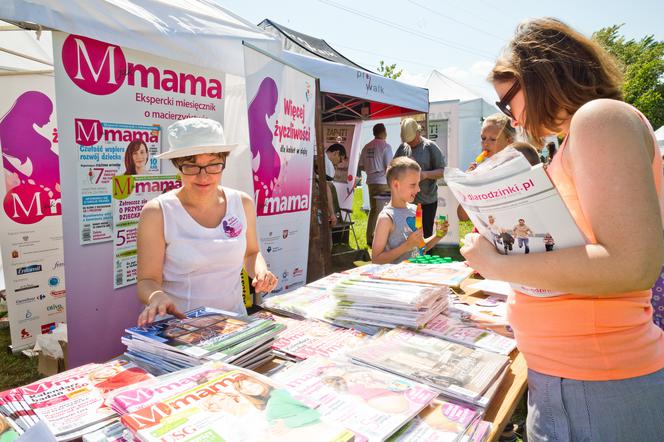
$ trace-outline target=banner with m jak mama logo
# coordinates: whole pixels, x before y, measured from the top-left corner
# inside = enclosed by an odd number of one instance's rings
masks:
[[[313,161],[316,143],[315,134],[315,109],[316,103],[315,78],[303,73],[256,49],[245,45],[245,66],[250,146],[252,157],[254,196],[258,218],[257,223],[261,251],[273,273],[279,277],[279,283],[273,293],[289,291],[306,283],[309,236],[311,191],[313,176]]]
[[[53,77],[48,75],[13,75],[0,77],[0,147],[3,165],[0,182],[0,196],[2,203],[0,214],[0,239],[12,349],[16,351],[33,346],[38,335],[52,331],[57,322],[66,322],[61,210],[61,195],[58,156],[58,137],[55,114]]]

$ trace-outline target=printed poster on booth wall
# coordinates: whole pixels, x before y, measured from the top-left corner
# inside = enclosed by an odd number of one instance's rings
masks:
[[[86,119],[75,119],[76,141],[78,147],[78,165],[77,169],[80,198],[79,208],[80,214],[80,241],[82,245],[106,241],[112,237],[112,217],[111,204],[112,180],[115,175],[138,175],[160,173],[160,162],[156,157],[161,151],[161,129],[158,124],[144,125],[117,123]]]
[[[119,175],[112,178],[113,215],[114,249],[113,273],[114,277],[114,289],[127,286],[136,283],[137,275],[137,231],[141,210],[147,202],[165,192],[182,186],[181,180],[178,175]]]
[[[79,218],[79,244],[84,245],[108,241],[112,239],[111,180],[114,175],[160,174],[163,167],[174,172],[169,162],[162,162],[155,157],[164,149],[163,130],[174,121],[190,117],[205,117],[223,121],[223,74],[157,57],[82,36],[54,33],[54,52],[56,60],[56,85],[62,106],[59,111],[64,117],[61,130],[64,139],[76,146],[75,170]]]
[[[245,46],[245,65],[250,145],[252,157],[254,196],[257,211],[259,240],[262,252],[272,272],[280,279],[274,293],[289,291],[306,283],[310,216],[311,189],[313,177],[313,159],[315,151],[315,79],[255,49]]]
[[[323,125],[324,141],[323,143],[326,157],[325,161],[331,163],[334,167],[334,171],[333,184],[335,188],[340,207],[346,209],[352,210],[353,198],[357,169],[361,147],[358,149],[353,149],[354,143],[359,141],[359,128],[356,133],[356,124],[343,124],[329,123]]]
[[[3,165],[0,175],[0,198],[3,204],[0,213],[0,244],[6,289],[6,297],[12,349],[17,350],[33,346],[38,335],[52,331],[58,322],[66,321],[65,307],[64,264],[63,256],[58,137],[54,104],[53,76],[43,75],[0,76],[0,143]]]

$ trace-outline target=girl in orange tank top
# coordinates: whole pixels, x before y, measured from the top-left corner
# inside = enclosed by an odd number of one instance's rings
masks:
[[[531,137],[540,138],[553,133],[566,133],[566,139],[547,171],[588,242],[583,246],[535,254],[502,256],[488,241],[477,234],[469,234],[461,251],[471,266],[486,277],[567,294],[541,299],[518,293],[509,299],[509,317],[519,346],[529,366],[529,401],[528,434],[529,440],[592,440],[603,441],[634,440],[633,429],[638,427],[641,440],[660,440],[664,432],[664,333],[652,323],[651,289],[664,261],[664,243],[662,236],[662,162],[650,124],[638,110],[622,102],[621,75],[613,59],[596,43],[555,19],[538,19],[523,23],[489,76],[501,100],[495,104]]]

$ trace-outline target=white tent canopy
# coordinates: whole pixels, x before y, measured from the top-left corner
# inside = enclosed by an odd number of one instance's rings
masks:
[[[432,103],[458,100],[460,104],[460,117],[480,115],[481,119],[498,111],[494,104],[491,103],[483,97],[438,71],[434,69],[423,86],[429,89],[429,101]]]
[[[60,2],[49,0],[14,0],[0,2],[0,18],[20,24],[36,24],[46,28],[81,35],[167,58],[236,75],[243,75],[244,70],[242,40],[272,52],[279,51],[279,42],[249,22],[237,16],[210,0],[72,0]]]
[[[429,115],[429,120],[448,120],[447,130],[451,137],[448,149],[450,159],[454,158],[457,162],[450,164],[463,169],[467,168],[481,150],[480,145],[480,133],[482,122],[487,116],[499,111],[496,107],[483,97],[448,77],[438,71],[434,70],[423,85],[429,89],[430,102]],[[454,118],[449,117],[454,113]]]
[[[281,57],[291,65],[320,79],[320,87],[322,92],[331,93],[360,98],[366,100],[400,107],[418,112],[427,112],[429,99],[427,89],[414,86],[342,64],[283,50]]]
[[[53,69],[52,50],[52,44],[50,32],[46,31],[42,32],[24,30],[12,24],[0,21],[0,75],[12,75],[38,73],[52,73]]]

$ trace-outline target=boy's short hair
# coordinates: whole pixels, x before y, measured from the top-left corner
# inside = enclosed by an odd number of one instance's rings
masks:
[[[391,185],[392,182],[401,178],[406,171],[411,170],[419,173],[421,169],[418,163],[412,159],[408,157],[397,157],[392,160],[388,166],[386,172],[386,177],[388,185]]]
[[[535,147],[530,144],[526,142],[515,142],[508,145],[507,147],[511,147],[522,153],[532,166],[536,165],[541,163],[541,158],[540,160],[539,154]]]

